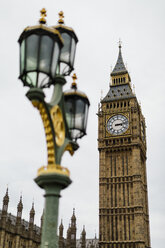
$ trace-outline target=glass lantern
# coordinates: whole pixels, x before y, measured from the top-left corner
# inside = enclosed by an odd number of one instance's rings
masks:
[[[45,88],[49,86],[54,83],[58,63],[61,49],[63,45],[63,42],[61,36],[58,31],[44,25],[43,18],[40,19],[40,24],[36,26],[28,27],[24,30],[20,37],[18,41],[20,44],[20,75],[19,77],[22,81],[25,86],[41,88]]]
[[[74,80],[72,84],[71,89],[65,92],[64,93],[65,109],[66,115],[66,119],[68,126],[70,135],[72,140],[75,141],[79,138],[82,138],[85,134],[86,136],[86,130],[88,114],[89,105],[90,105],[89,101],[86,95],[82,92],[78,90],[77,89],[77,85],[75,82],[76,78],[77,80],[76,74],[73,75],[73,80]]]
[[[64,42],[64,45],[61,51],[58,68],[57,69],[57,74],[59,74],[65,76],[70,75],[71,72],[74,68],[74,61],[75,57],[76,45],[78,41],[78,39],[75,33],[72,28],[68,27],[64,25],[64,19],[63,21],[64,16],[62,10],[59,14],[59,16],[60,18],[58,22],[59,24],[55,26],[53,26],[53,28],[59,31],[61,35]]]

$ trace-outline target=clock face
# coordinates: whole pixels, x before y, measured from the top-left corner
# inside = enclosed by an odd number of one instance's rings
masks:
[[[119,114],[119,115],[112,116],[107,122],[107,130],[110,134],[115,135],[119,135],[123,133],[128,129],[129,125],[129,123],[127,117],[123,115]]]

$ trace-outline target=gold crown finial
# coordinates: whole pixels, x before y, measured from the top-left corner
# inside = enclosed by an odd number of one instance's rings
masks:
[[[120,38],[119,39],[118,45],[119,43],[119,48],[120,50],[122,46],[122,42]]]
[[[40,21],[39,19],[40,24],[46,24],[46,20],[45,17],[47,16],[46,11],[45,7],[44,9],[43,7],[41,11],[40,10],[41,16]]]
[[[75,72],[72,77],[73,81],[71,86],[72,87],[70,88],[77,89],[77,82],[76,84],[77,76]]]
[[[59,18],[58,23],[60,24],[64,24],[64,19],[63,21],[64,15],[63,11],[60,11],[59,14]]]

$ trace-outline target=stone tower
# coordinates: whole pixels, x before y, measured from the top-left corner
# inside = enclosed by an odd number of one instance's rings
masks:
[[[69,247],[74,248],[76,248],[76,228],[77,230],[76,226],[76,222],[75,209],[73,209],[73,213],[71,219],[71,224],[70,228],[71,232],[70,230],[71,234],[70,232],[71,236],[71,246]]]
[[[22,201],[22,197],[21,195],[20,200],[17,206],[17,215],[16,222],[17,224],[21,224],[22,213],[23,207]]]
[[[146,248],[150,247],[149,221],[147,187],[146,166],[146,144],[145,121],[141,108],[131,87],[131,78],[123,62],[121,50],[121,44],[119,44],[119,53],[117,62],[111,74],[111,83],[110,88],[107,94],[101,101],[98,112],[98,139],[99,161],[99,244],[100,248]]]
[[[83,230],[81,234],[81,248],[86,248],[86,235],[85,226],[83,226]]]
[[[34,201],[32,204],[32,207],[30,211],[29,218],[29,229],[32,230],[33,230],[34,222],[35,213],[34,206]]]
[[[61,219],[61,223],[59,227],[59,238],[58,247],[60,248],[64,248],[64,240],[63,233],[64,227]]]

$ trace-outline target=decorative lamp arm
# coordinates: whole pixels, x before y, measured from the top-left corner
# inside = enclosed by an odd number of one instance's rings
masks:
[[[42,90],[40,89],[35,89],[33,88],[28,91],[26,95],[28,98],[32,103],[34,107],[38,109],[42,120],[45,132],[47,147],[47,160],[48,164],[47,167],[41,167],[38,172],[39,174],[44,173],[52,173],[54,172],[62,174],[67,174],[69,177],[69,170],[60,166],[62,156],[65,151],[69,151],[72,156],[75,150],[71,140],[67,137],[66,133],[68,133],[67,128],[65,124],[64,117],[65,119],[63,108],[60,106],[63,106],[63,94],[58,94],[62,96],[58,99],[58,103],[57,101],[52,102],[49,104],[44,101],[45,96]]]

